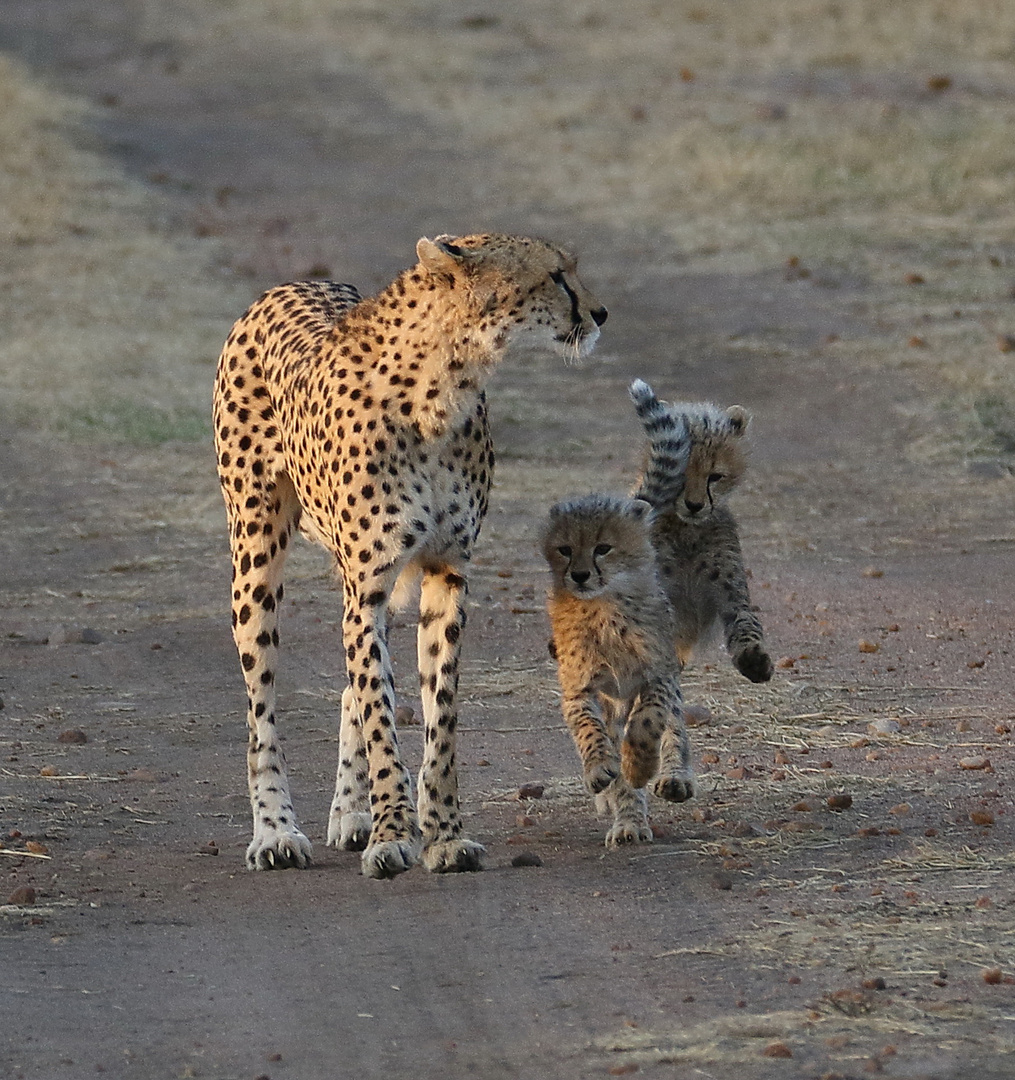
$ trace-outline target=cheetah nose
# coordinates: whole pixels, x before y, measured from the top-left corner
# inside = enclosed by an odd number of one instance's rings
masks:
[[[572,579],[576,584],[581,585],[588,581],[590,577],[590,571],[583,571],[573,570],[570,575]]]
[[[698,502],[693,502],[685,500],[685,505],[689,513],[693,515],[701,511],[704,507],[704,503]]]
[[[608,318],[608,311],[604,306],[590,311],[590,315],[597,326],[602,326]]]

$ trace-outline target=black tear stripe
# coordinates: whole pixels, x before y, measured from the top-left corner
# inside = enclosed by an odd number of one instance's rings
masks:
[[[550,274],[551,279],[558,285],[563,288],[570,300],[571,306],[571,323],[573,328],[580,328],[582,324],[579,308],[578,296],[568,284],[562,271],[556,270]]]

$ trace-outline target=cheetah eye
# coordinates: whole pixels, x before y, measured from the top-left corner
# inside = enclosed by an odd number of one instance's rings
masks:
[[[597,557],[602,557],[608,554],[612,551],[612,545],[604,543],[600,543],[594,549],[594,555]]]
[[[713,473],[708,476],[708,483],[710,484],[719,482],[725,479],[725,475],[720,473]]]
[[[572,549],[568,546],[560,546],[557,550],[560,555],[565,558],[570,558],[572,554]]]
[[[570,294],[570,291],[565,280],[564,272],[560,270],[553,270],[549,276],[553,282],[566,293]]]

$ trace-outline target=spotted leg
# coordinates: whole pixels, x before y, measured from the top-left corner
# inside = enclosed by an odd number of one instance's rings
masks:
[[[652,782],[651,789],[656,796],[669,802],[683,802],[695,796],[695,781],[689,740],[684,722],[682,710],[678,707],[671,714],[660,742],[660,765],[658,774]]]
[[[433,872],[472,871],[482,869],[483,846],[464,837],[459,805],[456,750],[458,667],[462,633],[466,619],[464,600],[467,588],[465,579],[451,567],[425,571],[422,580],[417,645],[424,729],[423,761],[419,776],[418,795],[419,818],[425,845],[423,855],[424,865]]]
[[[641,788],[658,772],[660,740],[674,708],[679,710],[681,699],[679,681],[675,675],[666,675],[647,681],[635,699],[628,717],[621,748],[622,774],[632,787]]]
[[[607,788],[620,774],[621,768],[614,742],[608,729],[610,713],[605,721],[597,693],[589,686],[577,691],[562,686],[563,692],[562,709],[565,722],[570,731],[583,766],[584,781],[588,790],[595,796]]]
[[[371,824],[368,790],[368,771],[366,751],[355,696],[351,688],[347,686],[343,691],[339,743],[339,761],[334,795],[329,815],[328,844],[344,850],[356,851],[363,850],[368,842]]]
[[[409,869],[419,860],[422,844],[413,803],[410,778],[400,759],[394,720],[394,690],[391,663],[386,640],[386,605],[390,589],[377,588],[363,599],[349,583],[350,573],[343,576],[344,583],[343,637],[346,650],[349,685],[355,700],[367,765],[371,822],[370,834],[361,862],[363,875],[376,878],[390,878]]]
[[[248,785],[253,817],[253,838],[245,854],[251,870],[307,866],[311,860],[311,844],[298,827],[290,794],[283,755],[276,728],[274,681],[278,647],[278,608],[283,596],[282,576],[288,542],[299,515],[299,506],[289,478],[281,473],[274,481],[247,492],[227,491],[233,570],[233,635],[243,670],[248,700]]]

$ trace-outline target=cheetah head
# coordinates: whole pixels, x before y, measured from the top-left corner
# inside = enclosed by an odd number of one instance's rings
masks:
[[[592,599],[601,595],[627,575],[641,576],[653,559],[650,534],[651,506],[645,500],[620,498],[602,494],[594,494],[557,504],[551,508],[543,539],[543,552],[551,570],[556,587],[583,599]]]
[[[483,333],[498,347],[516,343],[557,351],[573,361],[591,352],[599,336],[599,327],[606,321],[607,311],[586,288],[576,273],[576,258],[544,241],[500,234],[477,234],[460,237],[443,235],[434,239],[420,238],[416,250],[422,268],[444,285],[460,294]]]
[[[684,406],[691,439],[691,447],[687,463],[683,493],[675,502],[676,513],[684,522],[697,523],[709,519],[716,505],[723,501],[741,480],[747,466],[747,455],[742,441],[749,425],[750,415],[740,406],[735,405],[726,409],[709,405]]]

